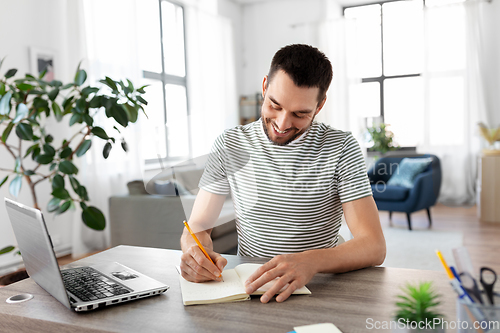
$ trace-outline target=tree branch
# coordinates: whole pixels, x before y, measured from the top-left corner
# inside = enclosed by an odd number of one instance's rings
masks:
[[[71,154],[71,155],[67,158],[71,160],[76,151],[77,151],[84,142],[87,135],[90,135],[91,131],[91,130],[90,126],[87,126],[87,133],[85,134],[80,142],[77,147],[73,150]]]
[[[67,147],[68,147],[72,140],[75,139],[78,134],[82,134],[89,135],[81,132],[88,127],[87,125],[81,129],[77,132],[62,146],[56,151],[62,150]]]
[[[49,178],[57,172],[55,169],[52,173],[46,176],[42,176],[42,178],[34,182],[33,185],[34,186],[40,182],[48,178]]]

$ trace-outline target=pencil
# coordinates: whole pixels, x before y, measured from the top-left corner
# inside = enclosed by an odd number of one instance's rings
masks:
[[[186,227],[197,244],[207,258],[217,267],[211,258],[206,251],[201,243],[191,229],[188,224],[186,220],[183,221],[183,222]],[[223,282],[224,281],[222,277],[222,273],[221,275],[220,273],[219,278],[221,278]]]

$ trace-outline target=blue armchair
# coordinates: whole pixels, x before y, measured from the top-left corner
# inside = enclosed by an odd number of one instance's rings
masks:
[[[384,157],[378,160],[375,164],[368,172],[374,199],[379,210],[388,211],[390,221],[392,217],[392,212],[405,212],[407,215],[409,230],[412,230],[410,214],[419,210],[426,209],[429,217],[429,228],[432,223],[430,208],[436,203],[439,193],[442,179],[440,161],[436,155],[424,154],[426,155],[408,156],[408,158],[431,158],[432,162],[419,174],[415,177],[412,188],[386,184],[397,169],[404,156]]]

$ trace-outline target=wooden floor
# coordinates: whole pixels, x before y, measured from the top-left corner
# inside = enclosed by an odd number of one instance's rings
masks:
[[[475,269],[478,270],[482,266],[490,267],[500,274],[500,223],[488,222],[482,222],[478,219],[476,206],[468,208],[464,207],[449,207],[439,204],[431,208],[432,222],[432,230],[455,231],[462,232],[464,236],[464,246],[468,249]],[[429,223],[426,211],[422,210],[411,215],[413,229],[427,229]],[[392,218],[392,225],[403,226],[407,227],[407,219],[405,213],[393,213]],[[386,227],[390,225],[388,212],[380,212],[380,218],[382,227]]]

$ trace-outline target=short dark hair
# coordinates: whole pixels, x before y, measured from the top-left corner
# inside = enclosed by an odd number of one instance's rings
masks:
[[[316,48],[309,45],[301,44],[292,44],[284,47],[277,51],[272,60],[268,76],[268,83],[270,82],[277,71],[282,70],[289,75],[296,86],[303,87],[319,87],[318,102],[321,102],[325,97],[333,76],[333,72],[331,64],[328,58],[320,51]]]

